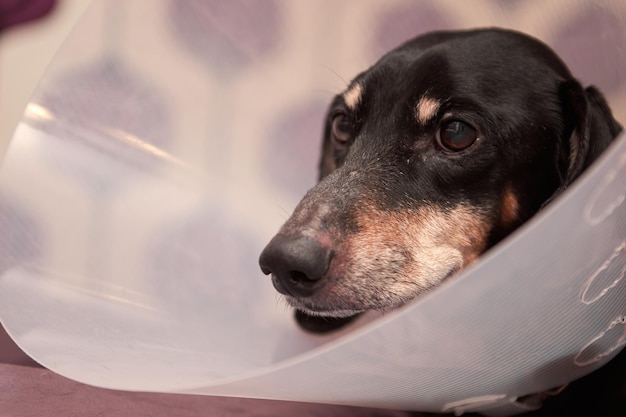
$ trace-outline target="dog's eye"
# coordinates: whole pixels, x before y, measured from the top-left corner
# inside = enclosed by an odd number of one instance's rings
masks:
[[[440,146],[449,151],[457,152],[465,149],[475,143],[478,138],[478,135],[475,129],[463,122],[459,121],[450,121],[443,124],[440,129],[437,135],[437,140]]]
[[[332,117],[331,124],[331,133],[332,137],[336,144],[342,146],[346,146],[350,140],[352,136],[352,125],[347,115],[343,113],[339,113]]]

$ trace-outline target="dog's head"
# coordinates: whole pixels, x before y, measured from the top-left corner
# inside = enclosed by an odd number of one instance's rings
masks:
[[[333,99],[327,115],[320,168],[320,182],[307,193],[288,220],[260,255],[262,272],[272,275],[273,284],[296,309],[310,315],[347,318],[365,310],[394,308],[427,291],[477,259],[486,250],[523,223],[575,179],[614,138],[620,129],[599,92],[592,87],[583,89],[562,62],[546,45],[519,33],[492,29],[486,30],[432,33],[413,39],[381,58],[375,65],[355,78],[344,92]]]

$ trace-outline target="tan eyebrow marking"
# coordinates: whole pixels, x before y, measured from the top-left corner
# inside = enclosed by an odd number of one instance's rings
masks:
[[[343,95],[344,100],[348,108],[354,111],[361,101],[361,99],[363,92],[363,87],[360,83],[355,83],[350,89],[346,91]]]
[[[435,117],[441,103],[433,98],[427,97],[422,97],[419,101],[416,108],[416,116],[417,120],[420,124],[425,125]]]

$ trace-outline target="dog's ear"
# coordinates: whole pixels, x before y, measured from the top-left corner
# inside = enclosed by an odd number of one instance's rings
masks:
[[[561,173],[561,184],[550,200],[563,191],[609,146],[622,129],[619,123],[615,120],[609,107],[601,92],[596,88],[592,86],[585,89],[575,80],[568,80],[561,85],[560,95],[564,108],[566,132],[568,136],[561,145],[559,152],[559,169]]]

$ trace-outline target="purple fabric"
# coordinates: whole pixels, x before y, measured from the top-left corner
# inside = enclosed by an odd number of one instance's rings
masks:
[[[7,27],[26,22],[40,18],[46,15],[52,11],[56,4],[56,0],[0,0],[0,31],[4,31]]]
[[[0,326],[0,365],[5,364],[24,365],[33,366],[38,365],[29,357],[14,343],[1,325]]]

